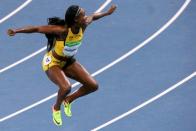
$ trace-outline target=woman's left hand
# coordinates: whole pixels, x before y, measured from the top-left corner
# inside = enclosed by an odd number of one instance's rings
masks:
[[[112,5],[108,11],[107,10],[108,15],[110,15],[116,10],[117,6],[116,5]]]

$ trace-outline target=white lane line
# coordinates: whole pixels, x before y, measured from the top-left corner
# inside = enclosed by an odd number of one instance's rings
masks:
[[[0,74],[18,65],[22,63],[35,56],[39,54],[47,48],[46,46],[33,53],[29,55],[24,58],[22,58],[22,59],[17,61],[12,64],[1,69],[0,70]],[[99,9],[94,12],[96,13],[101,12],[108,4],[112,2],[112,0],[106,0],[104,4],[101,5]],[[25,3],[24,2],[23,6],[29,4],[27,3],[28,1]],[[10,16],[11,18],[11,14],[13,15],[15,14],[12,14],[12,13],[6,17]],[[31,2],[32,0],[29,1]],[[16,11],[15,12],[16,14]]]
[[[55,97],[56,95],[57,97],[57,93],[53,94],[52,95],[41,100],[33,104],[18,111],[2,118],[1,117],[0,122],[2,122],[13,117],[22,113],[28,110],[29,110],[34,107],[38,106],[38,105],[43,103]],[[0,70],[0,74],[1,73],[21,63],[35,56],[36,55],[37,55],[47,48],[46,46],[37,51],[22,59],[12,64],[11,65]],[[101,11],[111,2],[113,1],[111,0],[106,0],[95,13],[97,13]],[[72,87],[75,87],[81,83],[76,82],[78,83],[73,84]]]
[[[0,75],[2,72],[6,72],[5,71],[10,69],[18,65],[19,64],[20,64],[29,59],[37,55],[45,50],[46,50],[47,47],[46,46],[42,48],[35,52],[20,60],[4,68],[0,70]]]
[[[106,1],[99,9],[94,12],[96,13],[101,12],[108,4],[112,2],[112,0],[106,0]]]
[[[136,47],[125,54],[111,63],[107,65],[99,70],[92,74],[92,76],[95,76],[101,73],[109,68],[113,66],[121,61],[134,53],[147,44],[159,35],[173,23],[180,15],[185,9],[187,7],[191,0],[186,0],[185,2],[175,15],[162,27],[150,37]],[[55,97],[56,97],[57,93],[55,93],[35,103],[20,110],[16,112],[6,116],[0,119],[0,122],[2,122],[13,117],[22,113],[43,103]],[[71,86],[74,87],[80,84],[78,83],[76,83]]]
[[[12,12],[6,16],[4,18],[0,19],[0,25],[2,23],[14,15],[25,7],[31,2],[32,2],[32,0],[28,0],[25,2],[20,6]]]
[[[91,130],[92,131],[97,131],[104,128],[109,125],[129,115],[135,112],[151,103],[165,95],[177,88],[181,85],[192,79],[192,78],[196,76],[196,72],[193,73],[187,77],[180,81],[174,85],[170,87],[166,90],[157,95],[146,101],[136,107],[121,115],[107,122],[106,123],[99,126]]]

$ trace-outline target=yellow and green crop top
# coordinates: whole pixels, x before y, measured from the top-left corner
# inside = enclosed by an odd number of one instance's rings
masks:
[[[68,33],[65,41],[56,40],[55,43],[53,50],[60,56],[64,56],[71,57],[75,55],[77,53],[78,49],[80,46],[82,42],[83,37],[83,33],[82,28],[79,29],[79,33],[77,34],[72,33],[71,28],[68,28]]]

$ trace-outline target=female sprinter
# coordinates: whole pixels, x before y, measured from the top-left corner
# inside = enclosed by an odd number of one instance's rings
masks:
[[[70,117],[72,116],[71,109],[71,103],[76,99],[80,97],[88,94],[97,90],[98,89],[98,85],[94,78],[93,79],[87,71],[79,62],[75,60],[74,56],[77,52],[77,51],[81,44],[83,37],[84,32],[87,26],[94,21],[98,19],[111,14],[115,11],[116,7],[113,4],[107,12],[95,13],[89,16],[85,16],[85,10],[77,5],[71,5],[67,10],[65,14],[65,19],[60,21],[55,24],[48,25],[44,26],[34,26],[26,27],[18,29],[8,29],[8,36],[13,36],[17,33],[41,33],[46,34],[50,46],[47,53],[45,55],[42,63],[43,69],[46,73],[49,79],[53,82],[59,87],[58,94],[56,102],[52,108],[53,116],[53,122],[58,126],[62,126],[62,121],[60,108],[62,103],[64,104],[64,111],[67,116]],[[68,78],[74,79],[83,85],[75,92],[69,95],[71,89],[71,85]]]

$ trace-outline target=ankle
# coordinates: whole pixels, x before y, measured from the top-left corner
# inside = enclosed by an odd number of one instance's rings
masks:
[[[55,105],[53,107],[54,112],[55,111],[59,111],[60,109],[60,107]]]
[[[64,101],[64,103],[71,103],[73,101],[69,100],[71,99],[67,97]]]

